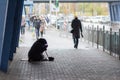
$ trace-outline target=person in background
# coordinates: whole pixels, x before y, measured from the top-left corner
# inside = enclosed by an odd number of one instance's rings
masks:
[[[82,28],[81,22],[76,15],[75,17],[72,21],[71,25],[72,29],[72,35],[74,44],[74,48],[76,48],[77,50],[79,41],[80,35],[80,31],[82,35]],[[84,36],[82,36],[82,37],[83,37]]]
[[[41,20],[41,25],[40,30],[41,36],[42,38],[44,33],[45,35],[45,30],[46,24],[45,19],[42,15]]]
[[[26,21],[28,25],[28,30],[30,30],[30,15],[29,13],[26,17]]]
[[[39,18],[40,17],[35,17],[33,23],[34,27],[35,27],[36,39],[40,38],[39,37],[39,33],[41,21]]]
[[[21,27],[21,33],[22,35],[25,34],[25,27],[26,23],[25,20],[25,16],[22,16]]]

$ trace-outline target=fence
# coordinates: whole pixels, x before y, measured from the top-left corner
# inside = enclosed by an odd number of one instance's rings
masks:
[[[102,47],[103,51],[104,51],[108,52],[110,55],[118,57],[120,61],[120,29],[117,31],[113,31],[111,27],[108,31],[108,27],[107,26],[103,26],[101,29],[101,26],[97,26],[97,28],[95,25],[95,27],[92,25],[93,26],[89,25],[91,26],[87,25],[89,26],[84,26],[84,23],[83,26],[83,30],[84,40],[88,42],[89,44],[90,42],[92,46],[96,46],[96,47],[101,49]],[[61,28],[59,29],[61,33],[60,32],[61,37],[63,35],[67,37],[71,37],[72,36],[70,32],[69,33],[70,29],[69,30],[70,26],[69,24],[68,27],[66,30],[61,29]],[[118,29],[118,25],[111,23],[113,27]],[[107,29],[104,28],[107,27]]]
[[[112,29],[111,27],[109,31],[107,30],[105,30],[105,26],[102,27],[104,28],[99,28],[99,27],[98,25],[96,29],[94,26],[90,27],[89,26],[85,27],[84,25],[83,30],[84,32],[83,33],[85,41],[89,41],[87,42],[92,44],[92,46],[96,46],[98,48],[102,48],[104,52],[105,51],[109,52],[109,54],[114,56],[114,55],[119,58],[120,61],[120,30],[119,28],[118,32],[116,32],[112,31]]]

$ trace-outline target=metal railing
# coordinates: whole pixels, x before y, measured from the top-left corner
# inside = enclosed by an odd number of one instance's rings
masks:
[[[118,32],[113,32],[112,28],[111,27],[109,31],[107,30],[105,30],[105,26],[102,27],[104,28],[99,28],[99,27],[98,25],[96,29],[94,26],[90,27],[89,26],[85,27],[84,25],[83,30],[84,32],[83,33],[85,42],[86,40],[87,42],[92,44],[92,46],[96,46],[98,48],[102,48],[104,52],[105,51],[109,52],[109,54],[115,56],[119,58],[120,61],[120,30],[119,28]]]
[[[99,25],[95,26],[90,24],[91,25],[87,25],[87,26],[83,24],[83,29],[84,41],[86,41],[92,45],[94,48],[94,46],[98,48],[98,49],[102,49],[104,51],[109,53],[110,55],[118,57],[120,61],[120,29],[118,27],[120,24],[116,23],[118,24],[114,23],[115,24],[111,23],[110,24],[112,25],[108,26],[102,26],[102,27]],[[72,36],[70,32],[70,25],[67,25],[66,29],[65,30],[62,26],[59,30],[60,32],[60,36],[70,37],[73,38],[70,36]],[[113,28],[116,28],[116,26],[118,30],[117,31]],[[112,28],[107,28],[111,26],[112,26]]]

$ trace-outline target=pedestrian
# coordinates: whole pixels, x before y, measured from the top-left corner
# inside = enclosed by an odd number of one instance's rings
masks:
[[[45,35],[45,29],[46,25],[45,20],[44,18],[41,18],[41,25],[40,30],[41,36],[42,38],[44,33]]]
[[[21,27],[21,33],[22,35],[25,34],[25,27],[26,23],[25,20],[25,16],[22,16]]]
[[[41,21],[38,17],[35,17],[34,20],[33,24],[34,24],[36,36],[36,39],[40,38],[39,37],[39,33]]]
[[[71,32],[72,34],[74,44],[74,48],[76,48],[77,50],[79,41],[80,35],[80,31],[82,35],[82,27],[81,22],[76,15],[74,19],[73,19],[71,24],[72,30]],[[83,35],[82,36],[83,38]]]
[[[29,13],[26,17],[26,21],[28,25],[28,30],[30,30],[30,15]]]

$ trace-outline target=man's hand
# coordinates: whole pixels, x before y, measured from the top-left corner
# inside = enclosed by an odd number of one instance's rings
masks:
[[[83,36],[82,31],[81,33],[82,38]]]

